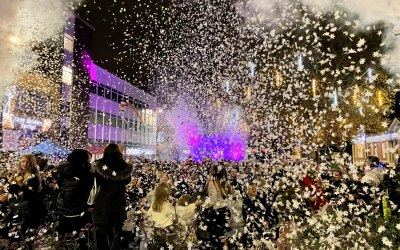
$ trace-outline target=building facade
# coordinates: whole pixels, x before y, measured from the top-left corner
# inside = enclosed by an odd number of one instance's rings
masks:
[[[157,122],[156,101],[154,97],[150,95],[92,63],[90,64],[91,80],[89,102],[88,141],[92,146],[93,152],[97,153],[96,147],[101,147],[108,143],[115,143],[125,145],[127,155],[154,155],[155,153],[157,130]],[[126,106],[120,104],[124,102],[128,102],[134,106],[138,113]]]
[[[400,153],[400,122],[395,118],[392,122],[386,133],[378,135],[361,135],[357,138],[352,141],[353,143],[352,148],[353,160],[355,163],[365,161],[367,156],[375,156],[379,157],[380,161],[388,163],[392,165],[396,163],[395,155]]]
[[[16,151],[33,146],[45,140],[53,137],[57,134],[56,129],[57,117],[59,100],[60,96],[56,88],[53,88],[54,83],[40,74],[28,73],[24,73],[17,78],[14,86],[7,89],[3,98],[2,113],[2,149],[8,151]]]
[[[65,30],[64,41],[64,47],[65,57],[63,65],[62,109],[62,113],[70,115],[61,118],[61,124],[69,145],[81,145],[97,156],[102,154],[104,145],[111,143],[122,144],[127,155],[155,155],[157,130],[156,125],[156,99],[152,96],[96,65],[92,60],[87,50],[92,42],[90,33],[95,29],[86,22],[78,17],[71,15]],[[120,104],[127,101],[135,107],[135,111]]]
[[[14,86],[7,91],[3,99],[2,125],[3,141],[2,147],[4,150],[15,151],[28,148],[48,139],[66,148],[87,148],[99,157],[102,153],[104,146],[109,143],[116,143],[122,145],[127,155],[155,155],[157,128],[156,98],[94,64],[87,51],[93,43],[92,38],[93,27],[84,20],[72,14],[68,18],[63,38],[63,46],[57,53],[61,54],[59,65],[60,71],[53,81],[46,74],[26,73],[19,76]],[[128,102],[135,107],[135,111],[127,107],[123,108],[121,103]]]

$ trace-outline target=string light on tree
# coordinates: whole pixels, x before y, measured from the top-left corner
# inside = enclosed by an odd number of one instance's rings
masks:
[[[312,91],[314,98],[317,94],[317,83],[316,79],[313,79],[312,82]]]
[[[247,91],[246,95],[247,99],[250,99],[252,94],[252,89],[250,86],[248,87],[246,93]]]
[[[383,105],[383,101],[382,94],[381,90],[378,90],[377,97],[378,95],[378,102],[379,106],[382,106]]]
[[[297,69],[298,71],[302,71],[304,68],[302,55],[300,54],[297,58]]]
[[[224,89],[226,93],[230,94],[230,81],[228,80],[227,79],[224,83]]]
[[[372,83],[373,81],[373,71],[370,67],[369,69],[368,67],[367,74],[368,83]]]
[[[359,92],[359,88],[357,84],[354,89],[353,96],[353,101],[356,106],[359,106],[360,104],[359,100],[358,99]]]
[[[281,74],[277,69],[276,72],[276,87],[280,87],[282,84],[282,78]]]
[[[253,64],[255,63],[249,62],[250,77],[250,78],[254,78],[255,74],[255,66],[257,65]]]
[[[338,96],[336,88],[333,93],[333,104],[334,106],[338,106]]]

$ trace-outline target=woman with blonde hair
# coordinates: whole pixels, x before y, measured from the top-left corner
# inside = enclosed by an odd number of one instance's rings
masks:
[[[36,160],[33,154],[25,154],[23,155],[22,155],[18,163],[17,175],[10,178],[10,183],[15,183],[19,185],[21,187],[28,184],[29,182],[29,187],[36,191],[40,191],[41,189],[41,182],[40,177],[39,170],[36,164]]]
[[[155,230],[155,234],[161,235],[163,237],[162,242],[158,242],[156,246],[152,247],[151,245],[149,249],[154,249],[163,247],[165,248],[167,247],[167,243],[171,245],[177,244],[176,239],[174,239],[178,232],[174,232],[174,222],[177,226],[177,223],[186,226],[187,222],[193,221],[196,216],[196,211],[197,207],[201,205],[201,201],[199,200],[194,203],[187,206],[172,205],[169,200],[171,196],[171,189],[169,184],[165,182],[161,182],[155,189],[154,195],[151,206],[147,212],[148,220],[154,223]]]
[[[15,202],[14,206],[10,206],[14,209],[13,214],[20,215],[23,230],[24,229],[31,229],[36,228],[41,225],[41,221],[45,214],[45,208],[40,194],[41,186],[41,182],[38,167],[37,169],[35,158],[32,154],[26,154],[21,156],[18,165],[17,175],[10,178],[10,182],[14,190],[13,194],[15,198],[11,203]]]
[[[161,228],[166,228],[174,224],[174,219],[178,219],[178,223],[179,222],[185,223],[183,221],[179,221],[179,218],[194,218],[196,214],[196,208],[201,205],[201,201],[197,201],[187,206],[183,206],[177,205],[175,208],[169,201],[171,194],[171,189],[169,184],[162,182],[156,187],[154,195],[153,201],[150,208],[147,212],[148,217],[149,215],[149,220],[154,222],[156,227]]]

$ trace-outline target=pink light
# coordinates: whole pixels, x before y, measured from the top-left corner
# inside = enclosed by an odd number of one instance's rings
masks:
[[[91,57],[88,52],[84,51],[82,53],[81,62],[86,71],[88,72],[91,80],[96,81],[91,83],[93,83],[96,84],[97,82],[96,65],[93,62],[91,58]]]

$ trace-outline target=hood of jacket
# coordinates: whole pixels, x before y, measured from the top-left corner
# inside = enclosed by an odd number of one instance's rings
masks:
[[[120,163],[122,164],[126,164],[126,168],[125,168],[121,171],[116,171],[111,168],[108,166],[103,162],[99,160],[100,161],[96,161],[93,163],[97,173],[102,177],[105,179],[115,181],[121,181],[131,177],[131,174],[133,169],[133,165],[123,162]]]

